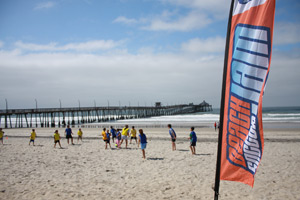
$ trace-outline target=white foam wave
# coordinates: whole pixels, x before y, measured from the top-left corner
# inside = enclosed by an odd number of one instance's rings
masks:
[[[300,113],[270,113],[268,114],[263,114],[270,117],[273,117],[284,116],[288,117],[299,116],[300,118]]]
[[[185,115],[167,116],[154,117],[148,118],[136,119],[122,120],[118,122],[162,122],[160,123],[167,122],[209,122],[218,121],[219,119],[219,115],[217,114],[204,114],[202,115]]]

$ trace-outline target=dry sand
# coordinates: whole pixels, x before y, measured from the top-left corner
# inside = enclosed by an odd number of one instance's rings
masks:
[[[43,128],[36,131],[39,137],[35,140],[36,146],[28,146],[30,129],[6,129],[4,133],[10,137],[4,139],[5,146],[0,146],[0,160],[1,164],[0,177],[0,199],[144,199],[213,199],[214,193],[211,187],[214,183],[217,145],[217,133],[212,129],[196,129],[198,140],[196,151],[198,155],[192,156],[189,148],[188,129],[175,128],[179,138],[177,142],[177,151],[172,152],[167,129],[157,128],[144,129],[149,139],[146,154],[147,159],[143,161],[141,151],[135,144],[131,144],[128,149],[104,149],[104,143],[100,138],[101,129],[92,128],[84,128],[84,140],[82,144],[68,145],[65,139],[60,140],[64,149],[53,148],[53,141],[52,137],[54,129]],[[255,178],[254,189],[241,183],[221,181],[219,199],[300,199],[300,130],[265,130],[265,147],[262,160]],[[63,136],[63,129],[59,129],[61,136]],[[74,127],[73,132],[78,132]]]

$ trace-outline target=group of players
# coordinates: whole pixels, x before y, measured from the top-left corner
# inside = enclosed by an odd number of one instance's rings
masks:
[[[127,124],[123,129],[114,129],[112,125],[108,131],[104,127],[102,133],[102,138],[105,143],[105,149],[109,147],[111,148],[110,140],[112,139],[113,142],[117,148],[121,148],[122,143],[125,141],[125,147],[127,150],[128,144],[128,140],[130,136],[130,145],[132,142],[132,140],[135,140],[136,144],[141,147],[144,160],[145,158],[145,150],[147,146],[147,137],[142,128],[138,130],[139,134],[137,138],[137,131],[133,125],[130,131]],[[191,127],[190,131],[191,131],[189,136],[190,142],[190,148],[193,155],[196,154],[196,148],[195,150],[197,139],[196,133],[194,131],[194,127]],[[177,137],[175,132],[171,125],[172,124],[168,124],[169,132],[172,144],[172,150],[175,151],[176,149],[176,139]],[[73,138],[72,134],[73,134],[72,130],[69,125],[68,125],[65,131],[66,138],[69,145],[70,139],[72,145],[74,145]],[[54,133],[54,148],[56,148],[56,144],[59,144],[60,148],[62,148],[60,141],[61,137],[57,129]],[[36,135],[35,129],[32,130],[30,137],[29,145],[35,141]],[[78,137],[77,139],[77,143],[82,140],[83,133],[80,127],[77,133]],[[3,139],[4,133],[0,127],[0,140],[3,145]]]

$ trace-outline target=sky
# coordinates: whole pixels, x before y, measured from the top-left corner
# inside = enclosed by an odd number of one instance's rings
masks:
[[[35,108],[37,104],[41,108],[52,108],[59,107],[61,102],[62,107],[95,106],[119,105],[124,106],[149,106],[161,101],[163,105],[187,103],[200,103],[204,100],[212,104],[214,108],[219,108],[221,93],[225,43],[230,2],[229,0],[99,0],[57,0],[53,1],[33,0],[0,0],[0,109],[5,109],[7,100],[8,108]],[[263,107],[282,106],[300,106],[300,36],[300,1],[290,0],[276,0],[276,6],[271,67],[263,101]]]

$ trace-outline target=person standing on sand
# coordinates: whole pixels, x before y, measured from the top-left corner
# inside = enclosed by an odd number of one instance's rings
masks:
[[[120,130],[122,129],[117,129],[116,138],[116,147],[120,148],[121,134]]]
[[[196,147],[197,138],[196,133],[194,131],[194,127],[191,127],[190,131],[191,129],[191,131],[189,139],[190,139],[190,148],[193,156],[194,155],[196,154],[195,145]]]
[[[112,135],[112,140],[114,144],[114,140],[116,137],[116,129],[112,128],[114,127],[112,125],[110,131]]]
[[[121,132],[122,135],[120,145],[120,147],[125,139],[126,144],[126,148],[125,146],[126,150],[128,145],[128,140],[129,132],[128,125],[124,125],[126,126],[122,129],[122,134]]]
[[[214,124],[215,131],[216,131],[217,125],[216,121]]]
[[[77,133],[78,137],[77,142],[78,145],[79,139],[80,139],[82,143],[82,137],[83,133],[80,127]]]
[[[147,158],[145,156],[145,151],[147,144],[147,138],[145,134],[143,133],[143,129],[139,129],[139,134],[140,132],[139,139],[139,143],[140,143],[143,156],[143,159]]]
[[[132,129],[130,131],[130,137],[131,135],[130,140],[130,145],[132,143],[132,139],[135,139],[137,145],[137,139],[136,134],[137,132],[134,126],[132,126]]]
[[[102,138],[105,143],[105,149],[107,149],[107,145],[108,143],[111,149],[110,143],[110,141],[109,138],[110,140],[109,130],[107,135],[106,128],[103,128],[102,134]]]
[[[34,141],[37,135],[36,134],[35,129],[32,129],[32,131],[30,136],[29,147],[32,141],[33,142],[33,146],[35,146]]]
[[[3,146],[4,131],[3,133],[2,128],[0,128],[0,140]]]
[[[61,148],[62,148],[60,142],[60,138],[61,140],[60,135],[58,132],[58,130],[56,130],[54,134],[54,148],[56,148],[56,143],[58,143],[60,147]]]
[[[66,129],[65,130],[66,138],[69,145],[69,139],[71,139],[72,145],[74,145],[73,140],[72,133],[73,135],[72,130],[69,125],[68,125]]]
[[[106,134],[107,140],[108,145],[109,144],[111,150],[110,137],[111,135],[109,130],[107,130]]]
[[[176,140],[176,134],[174,130],[171,125],[172,124],[168,124],[169,132],[169,133],[171,137],[172,146],[172,150],[175,151],[176,149],[176,142],[175,144]]]

